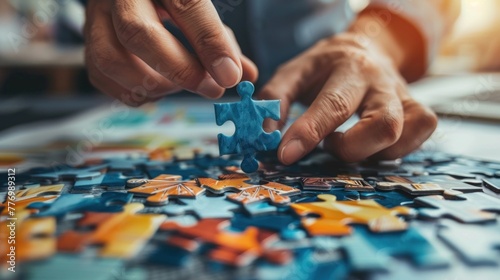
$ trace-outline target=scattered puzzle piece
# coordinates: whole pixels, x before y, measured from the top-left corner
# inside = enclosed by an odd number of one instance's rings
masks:
[[[107,258],[94,259],[86,257],[64,254],[58,254],[53,257],[43,262],[34,262],[26,265],[26,279],[34,280],[61,279],[84,280],[98,280],[117,279],[118,276],[122,276],[122,273],[125,269],[125,264],[122,260]],[[122,277],[118,279],[128,279],[124,277]]]
[[[137,254],[142,247],[156,231],[160,225],[166,218],[164,215],[149,214],[135,214],[145,207],[139,203],[132,203],[124,206],[124,211],[120,213],[107,213],[87,212],[83,218],[78,222],[78,226],[85,228],[94,227],[95,231],[89,232],[67,231],[59,237],[58,248],[60,251],[71,252],[81,252],[85,246],[92,245],[102,245],[99,255],[103,257],[125,258],[126,259],[130,258]]]
[[[459,224],[451,221],[441,222],[438,231],[438,237],[458,253],[460,257],[470,265],[500,265],[500,227],[498,224],[480,225]]]
[[[64,184],[58,184],[56,185],[42,186],[38,187],[28,188],[16,191],[15,193],[16,201],[17,202],[28,199],[41,196],[48,196],[59,195],[62,191],[64,187]]]
[[[192,213],[201,219],[214,218],[230,218],[234,215],[233,211],[239,209],[239,205],[228,200],[225,195],[221,196],[211,196],[201,195],[194,199],[176,199],[160,209],[161,211],[169,215],[182,215]]]
[[[395,215],[412,215],[411,209],[404,207],[397,207],[390,209],[385,208],[379,204],[372,200],[350,201],[337,201],[335,196],[326,194],[318,195],[318,198],[324,201],[319,202],[305,203],[295,203],[291,205],[292,209],[299,215],[304,216],[311,214],[319,215],[319,218],[311,218],[303,217],[302,224],[311,235],[333,235],[340,236],[350,234],[352,230],[349,224],[358,223],[365,224],[374,232],[385,232],[406,230],[407,224],[403,220]]]
[[[217,125],[221,126],[228,121],[233,121],[236,128],[234,135],[229,137],[221,134],[218,135],[219,148],[221,155],[230,154],[240,154],[244,156],[241,166],[242,170],[247,173],[251,173],[257,171],[258,167],[258,163],[254,156],[256,152],[276,149],[280,143],[281,137],[281,133],[277,130],[267,134],[262,128],[263,123],[266,118],[270,118],[276,120],[280,119],[280,100],[268,101],[255,101],[251,99],[254,91],[254,87],[252,83],[246,81],[238,84],[237,89],[238,93],[241,97],[241,101],[236,103],[224,103],[214,104]]]
[[[268,200],[277,205],[289,203],[290,199],[288,196],[300,193],[300,190],[289,186],[274,182],[269,182],[265,181],[254,184],[250,182],[250,178],[244,175],[236,174],[230,175],[221,175],[218,181],[210,178],[199,178],[198,183],[203,187],[214,193],[220,194],[229,191],[236,191],[239,193],[227,195],[229,199],[235,201],[245,204],[259,201]]]
[[[0,232],[0,254],[1,268],[13,255],[15,261],[20,262],[44,259],[49,257],[56,252],[56,241],[55,237],[56,227],[56,223],[54,217],[33,218],[29,218],[29,211],[21,211],[16,213],[16,220],[4,220],[0,222],[1,231]],[[16,248],[12,253],[9,249],[9,244]],[[7,242],[10,240],[15,240],[15,243]]]
[[[248,217],[241,214],[236,214],[231,220],[231,226],[236,229],[243,230],[250,226],[261,228],[274,231],[280,233],[281,237],[288,240],[295,239],[300,239],[305,237],[305,233],[299,228],[300,220],[290,215],[276,215],[278,214],[270,215],[264,215],[252,217]]]
[[[127,173],[117,172],[108,172],[93,179],[85,180],[77,180],[71,189],[71,193],[86,193],[91,192],[94,187],[104,187],[108,190],[114,190],[123,189],[126,185],[127,180],[134,178],[144,178],[144,175],[140,172],[131,172]]]
[[[276,234],[271,232],[253,227],[248,227],[242,232],[232,232],[225,230],[229,225],[229,221],[222,219],[204,219],[199,221],[196,225],[184,227],[168,221],[162,224],[161,229],[171,231],[175,231],[177,235],[170,238],[167,243],[189,250],[197,249],[197,246],[191,241],[196,240],[200,242],[209,243],[217,246],[208,252],[208,257],[213,261],[234,266],[245,266],[249,264],[259,257],[265,257],[269,260],[277,262],[286,261],[290,258],[277,256],[273,251],[266,249],[268,243],[278,240]]]
[[[410,227],[406,230],[401,232],[389,232],[381,234],[370,232],[366,228],[359,226],[355,226],[355,235],[361,236],[363,240],[368,242],[377,250],[378,254],[385,254],[392,257],[409,259],[412,263],[418,267],[425,267],[429,268],[434,267],[443,267],[449,265],[448,257],[440,250],[436,248],[424,237],[420,234],[416,228]]]
[[[107,164],[103,164],[82,168],[74,168],[66,166],[57,166],[51,169],[51,171],[38,174],[33,174],[31,178],[40,179],[45,179],[53,181],[66,180],[70,180],[89,179],[97,177],[101,175],[103,170],[107,168]]]
[[[431,208],[419,208],[419,215],[423,217],[431,218],[450,217],[464,223],[478,223],[492,221],[496,221],[496,214],[485,211],[500,212],[500,199],[498,199],[483,193],[469,193],[462,196],[463,200],[446,200],[439,196],[432,196],[418,197],[414,200],[416,204],[433,207]]]
[[[204,188],[199,187],[195,181],[181,181],[179,175],[171,175],[163,174],[152,179],[132,179],[128,181],[128,186],[140,185],[128,190],[130,193],[138,195],[148,196],[147,203],[155,205],[163,205],[169,202],[169,198],[178,198],[185,197],[194,198],[200,194],[205,192]]]
[[[361,175],[339,175],[335,177],[307,177],[302,179],[302,185],[304,190],[329,190],[333,187],[344,187],[345,190],[356,191],[374,191],[373,187],[363,179]]]
[[[489,178],[487,179],[483,179],[484,184],[487,188],[496,193],[500,193],[500,179],[493,178]]]
[[[481,192],[482,189],[473,185],[467,184],[446,175],[442,176],[438,175],[436,176],[420,176],[410,177],[388,176],[384,178],[391,182],[377,182],[376,187],[381,190],[387,191],[396,189],[401,190],[412,195],[442,195],[451,198],[457,198],[465,192]]]
[[[122,211],[124,205],[132,200],[132,195],[130,194],[114,192],[107,192],[98,197],[91,196],[80,194],[63,194],[53,202],[49,203],[45,202],[36,202],[32,203],[27,207],[30,209],[37,209],[40,211],[34,216],[41,217],[53,216],[58,218],[58,219],[63,217],[68,213],[72,212],[85,211],[116,212]]]

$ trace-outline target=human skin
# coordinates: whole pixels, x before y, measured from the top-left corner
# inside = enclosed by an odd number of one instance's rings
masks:
[[[407,90],[406,83],[419,77],[425,72],[426,62],[425,44],[417,29],[386,9],[370,7],[359,15],[350,29],[342,34],[321,40],[309,49],[281,66],[258,94],[259,99],[281,99],[281,121],[277,123],[266,122],[267,129],[282,128],[287,118],[290,106],[297,100],[309,106],[306,112],[294,122],[284,135],[278,151],[278,158],[285,164],[292,164],[304,156],[323,141],[325,149],[345,161],[354,162],[368,158],[391,159],[400,157],[419,147],[433,132],[437,123],[436,115],[430,110],[412,99]],[[129,105],[137,106],[183,89],[211,98],[217,98],[223,95],[225,88],[233,87],[241,80],[256,80],[258,73],[254,64],[242,54],[231,31],[222,24],[210,0],[166,0],[157,2],[134,0],[90,0],[87,7],[86,40],[86,59],[90,80],[97,88]],[[190,53],[162,26],[161,19],[171,19],[181,30],[194,48],[196,55]],[[361,120],[345,133],[335,132],[336,128],[357,112]],[[134,89],[145,82],[147,76],[149,81],[148,90],[139,97],[134,96]],[[366,31],[374,24],[379,24],[378,32],[368,34]]]

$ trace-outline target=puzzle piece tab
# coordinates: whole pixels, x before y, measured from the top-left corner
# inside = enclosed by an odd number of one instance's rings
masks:
[[[281,137],[281,133],[277,130],[267,134],[262,127],[263,123],[266,118],[270,118],[276,120],[280,119],[280,100],[264,101],[255,101],[251,99],[254,91],[254,87],[252,83],[245,81],[237,85],[237,91],[241,98],[241,102],[214,104],[217,125],[221,126],[228,121],[232,121],[236,127],[234,135],[229,137],[222,134],[218,135],[219,150],[221,155],[230,154],[240,154],[244,156],[241,166],[242,170],[247,173],[251,173],[257,171],[258,167],[258,163],[254,156],[256,152],[276,149],[280,143]]]
[[[221,175],[218,181],[210,178],[198,178],[199,184],[210,191],[219,194],[228,191],[235,191],[239,193],[227,195],[229,199],[235,201],[245,204],[259,201],[268,200],[277,205],[290,203],[290,199],[288,196],[300,193],[300,190],[280,183],[263,181],[255,184],[250,182],[250,178],[244,175],[236,174],[229,175]]]
[[[317,196],[322,202],[300,203],[295,203],[291,205],[292,209],[299,215],[304,216],[311,214],[319,215],[319,218],[314,218],[302,217],[302,224],[311,235],[331,235],[340,236],[350,234],[352,230],[349,224],[365,224],[374,232],[382,232],[401,231],[407,229],[407,223],[396,215],[406,215],[408,216],[413,214],[412,210],[406,207],[396,207],[389,209],[384,207],[372,200],[350,201],[337,201],[334,195],[323,194]]]

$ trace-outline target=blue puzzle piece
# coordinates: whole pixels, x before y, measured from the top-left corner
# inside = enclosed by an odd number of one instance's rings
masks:
[[[73,180],[88,179],[97,177],[102,174],[101,170],[105,169],[107,166],[105,163],[100,165],[96,165],[83,168],[75,168],[67,166],[57,166],[51,169],[47,172],[36,174],[31,175],[32,178],[37,179],[46,179],[54,181],[63,180],[67,179],[68,180]]]
[[[389,256],[399,258],[407,258],[412,261],[412,263],[418,267],[444,267],[449,264],[448,257],[436,248],[424,237],[415,228],[411,227],[402,232],[396,232],[374,233],[369,231],[366,227],[360,226],[355,226],[355,235],[361,236],[380,253],[383,253]]]
[[[131,172],[127,173],[115,172],[109,172],[98,177],[88,180],[77,180],[71,190],[71,193],[87,193],[91,192],[94,187],[99,186],[105,187],[109,190],[114,190],[124,188],[128,179],[140,178],[144,178],[143,174],[139,172]]]
[[[23,274],[25,279],[37,280],[58,279],[86,280],[90,279],[95,280],[120,279],[131,279],[126,277],[121,276],[126,273],[125,262],[121,260],[108,258],[100,258],[98,259],[79,256],[68,254],[58,254],[48,259],[43,261],[27,263]]]
[[[237,91],[241,98],[240,102],[214,104],[217,125],[221,126],[228,121],[232,121],[236,127],[234,135],[229,137],[222,134],[218,135],[219,150],[221,155],[230,154],[240,154],[244,157],[240,168],[247,173],[252,173],[258,170],[258,163],[254,156],[256,152],[276,149],[280,143],[281,137],[281,133],[277,130],[267,134],[262,127],[263,123],[266,118],[270,118],[276,120],[280,119],[280,100],[264,101],[255,101],[251,99],[254,91],[254,87],[252,83],[246,81],[240,83],[237,87]]]
[[[132,201],[133,195],[128,193],[110,192],[105,192],[100,197],[96,197],[80,194],[63,194],[52,203],[40,202],[31,203],[27,208],[34,209],[38,209],[41,211],[34,215],[38,217],[54,216],[57,218],[61,218],[66,214],[70,212],[81,212],[85,211],[102,212],[119,212],[123,210],[123,205]]]
[[[300,220],[294,216],[290,215],[265,215],[252,217],[248,217],[242,214],[236,214],[231,221],[231,226],[236,229],[243,231],[250,226],[271,230],[279,232],[282,238],[288,240],[295,240],[305,238],[306,234],[300,227]]]
[[[234,214],[233,210],[239,209],[239,205],[226,199],[226,196],[211,196],[201,195],[193,199],[185,199],[179,198],[174,201],[174,199],[161,209],[162,212],[168,215],[182,215],[192,213],[201,219],[212,218],[231,218]]]

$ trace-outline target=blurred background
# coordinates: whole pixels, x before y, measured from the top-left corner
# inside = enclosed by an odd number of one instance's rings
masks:
[[[0,129],[22,122],[28,111],[19,108],[28,105],[21,102],[8,103],[11,97],[27,97],[31,100],[39,100],[39,116],[45,118],[55,117],[77,109],[74,105],[54,106],[58,101],[70,98],[81,98],[78,107],[92,100],[88,96],[101,96],[92,87],[88,81],[84,67],[82,30],[84,22],[84,8],[78,0],[0,0],[0,68],[0,94],[2,115],[7,110],[16,111],[14,117],[0,119]],[[429,75],[478,72],[489,72],[500,71],[500,18],[497,13],[500,9],[500,0],[462,0],[462,13],[453,31],[445,41],[438,57],[430,69]],[[362,9],[369,0],[350,0],[354,9]],[[51,100],[51,105],[44,106],[46,100]],[[30,117],[37,113],[29,110]]]

